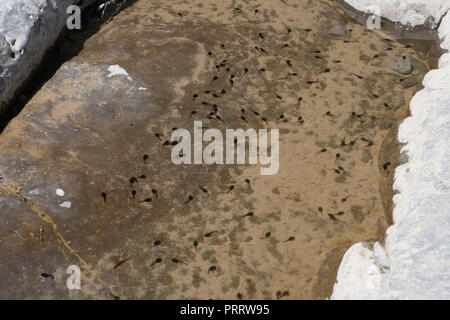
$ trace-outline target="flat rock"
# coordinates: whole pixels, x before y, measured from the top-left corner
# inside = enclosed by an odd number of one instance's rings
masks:
[[[340,36],[346,35],[347,33],[347,31],[345,27],[340,27],[338,28],[331,29],[327,32],[331,35]]]

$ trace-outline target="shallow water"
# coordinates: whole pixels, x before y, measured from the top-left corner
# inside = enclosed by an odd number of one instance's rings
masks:
[[[123,298],[180,299],[235,299],[239,294],[245,299],[308,299],[329,297],[342,254],[351,244],[380,237],[391,222],[393,171],[399,160],[396,132],[398,123],[408,115],[408,104],[432,61],[428,49],[416,50],[414,44],[389,40],[352,20],[331,1],[211,1],[157,1],[136,1],[85,42],[79,54],[68,63],[68,70],[77,70],[70,76],[57,74],[30,102],[21,113],[33,111],[44,117],[49,111],[41,106],[51,105],[50,122],[63,129],[75,125],[88,135],[65,146],[77,160],[63,164],[61,153],[53,152],[46,163],[62,181],[73,186],[72,193],[80,205],[72,207],[70,217],[55,216],[56,223],[64,225],[64,235],[92,269],[96,279]],[[175,166],[170,161],[170,148],[162,145],[174,127],[192,130],[194,120],[203,120],[203,125],[223,131],[227,128],[280,128],[280,170],[275,176],[261,176],[258,166],[193,165]],[[149,90],[138,93],[119,82],[107,89],[95,78],[110,66],[117,64],[124,68],[137,84]],[[395,55],[410,57],[414,65],[413,73],[406,77],[389,70],[388,60]],[[0,150],[6,153],[24,124],[15,119],[4,131]],[[130,259],[113,270],[111,261],[122,249],[131,255]],[[212,107],[201,105],[202,101],[217,105],[222,121],[207,119]],[[344,36],[330,36],[327,30],[344,26],[349,32]],[[140,202],[156,188],[160,196],[149,204]],[[28,152],[37,158],[45,153],[37,146],[28,146]],[[142,175],[147,177],[130,186],[129,177]],[[80,41],[83,32],[69,34],[70,41]],[[28,183],[11,173],[10,181]],[[100,192],[108,193],[108,201],[103,205]],[[130,199],[130,190],[137,190],[137,200]],[[151,265],[156,258],[163,258],[163,264]],[[142,154],[149,155],[149,162],[141,162]],[[241,120],[241,107],[245,109],[246,121]],[[254,217],[241,217],[250,211],[254,212]],[[216,98],[210,93],[227,91]],[[174,257],[185,263],[171,263]],[[193,195],[193,201],[186,203],[188,195]],[[92,296],[98,297],[93,283]],[[68,163],[72,174],[65,174]],[[193,241],[198,241],[198,251],[194,248]],[[162,142],[154,137],[159,132]],[[236,188],[228,193],[230,184]],[[216,230],[209,238],[204,235]],[[152,245],[158,239],[162,245]]]

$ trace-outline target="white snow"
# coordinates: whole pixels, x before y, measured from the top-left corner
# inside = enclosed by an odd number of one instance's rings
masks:
[[[381,16],[395,22],[399,22],[405,25],[410,24],[413,26],[424,24],[428,17],[432,17],[435,24],[439,22],[440,18],[450,9],[450,0],[344,0],[350,5],[359,11],[368,12],[371,6],[378,6],[380,9]]]
[[[0,107],[5,102],[10,101],[18,88],[20,88],[25,81],[40,62],[43,57],[46,50],[54,44],[58,36],[66,24],[66,11],[68,6],[79,2],[79,0],[0,0]],[[84,2],[87,3],[95,1],[89,0]]]
[[[439,61],[439,69],[430,71],[423,80],[424,89],[418,92],[410,102],[411,116],[401,124],[398,134],[399,141],[406,144],[402,151],[408,155],[409,161],[396,169],[394,187],[399,193],[394,198],[394,223],[387,231],[386,243],[384,248],[376,242],[373,249],[366,243],[355,244],[347,251],[341,263],[331,299],[450,299],[450,71],[450,53],[444,53]],[[440,47],[450,49],[450,13],[443,18],[438,31],[442,42]],[[423,12],[434,12],[436,19],[444,12],[437,7],[438,1],[417,0],[412,8],[421,7]],[[442,8],[449,8],[450,1],[444,1]],[[385,10],[395,1],[384,0],[388,5]],[[403,12],[410,12],[404,8]]]
[[[112,65],[108,67],[108,72],[110,73],[106,76],[109,78],[112,78],[113,76],[122,75],[126,76],[129,81],[132,81],[132,79],[127,72],[127,71],[118,65]]]

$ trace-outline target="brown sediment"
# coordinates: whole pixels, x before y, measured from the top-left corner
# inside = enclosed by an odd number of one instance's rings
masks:
[[[79,54],[61,68],[24,108],[22,114],[31,114],[30,119],[16,118],[6,128],[0,139],[0,153],[26,159],[14,170],[8,170],[12,164],[0,157],[0,169],[11,184],[30,186],[49,176],[72,188],[71,193],[74,203],[70,217],[52,217],[53,221],[75,252],[79,253],[106,285],[122,298],[175,299],[235,299],[239,292],[244,299],[276,299],[278,291],[290,293],[282,299],[321,299],[329,297],[342,255],[353,243],[381,238],[392,219],[392,179],[398,160],[397,126],[408,114],[410,100],[430,66],[429,50],[416,50],[416,43],[409,49],[400,41],[388,41],[348,17],[332,1],[222,1],[203,0],[194,2],[161,1],[137,1],[85,42]],[[175,165],[170,162],[170,147],[161,146],[175,127],[193,130],[193,120],[202,120],[205,127],[216,128],[224,132],[228,128],[280,128],[280,170],[275,176],[260,176],[260,166]],[[388,59],[395,55],[408,55],[415,67],[411,75],[404,76],[389,70]],[[116,63],[127,70],[134,81],[114,77],[110,83],[106,81],[107,67]],[[110,257],[123,248],[132,254],[132,259],[112,271]],[[69,131],[77,127],[83,139],[61,137],[56,133]],[[343,26],[350,32],[343,37],[329,35],[328,30]],[[206,118],[216,103],[222,121]],[[155,187],[160,195],[149,204],[139,201],[150,195]],[[146,173],[146,178],[130,186],[129,177]],[[138,202],[130,198],[131,188],[137,190]],[[137,93],[135,86],[146,87],[147,91]],[[153,265],[156,258],[163,258],[163,264]],[[246,121],[241,120],[241,108],[245,109]],[[150,159],[143,164],[141,157],[146,153]],[[161,246],[153,246],[154,240],[161,240]],[[108,202],[99,196],[106,191]],[[174,257],[185,263],[171,263]],[[162,141],[154,137],[157,132],[163,137]],[[37,205],[43,208],[50,205],[45,202]],[[214,97],[222,88],[227,92]]]

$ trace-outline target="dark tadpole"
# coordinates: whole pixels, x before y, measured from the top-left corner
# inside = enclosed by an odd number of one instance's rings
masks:
[[[296,239],[294,238],[296,237],[292,236],[290,237],[286,240],[283,242],[288,242],[293,241]]]
[[[212,266],[208,269],[208,274],[211,272],[213,272],[217,270],[217,267],[214,265]]]
[[[200,184],[199,187],[204,193],[208,193],[208,190],[202,186]]]
[[[130,184],[136,183],[138,181],[136,177],[131,177],[129,180]]]
[[[387,162],[383,164],[383,169],[386,170],[387,170],[387,168],[392,164],[389,162]]]
[[[101,195],[103,198],[105,203],[107,200],[107,194],[104,192],[102,192]]]
[[[265,234],[265,238],[269,238],[271,236],[271,232],[266,232]]]
[[[236,296],[238,300],[242,300],[242,294],[241,293],[237,293],[237,295]]]
[[[195,249],[196,252],[198,249],[198,245],[199,245],[198,241],[194,241],[193,244],[193,245]]]
[[[248,212],[248,213],[242,216],[243,217],[253,217],[254,215],[254,213],[252,212]]]
[[[337,219],[334,215],[329,213],[328,216],[332,221],[337,221]]]
[[[152,193],[157,197],[159,197],[158,191],[156,189],[152,189]]]
[[[161,258],[157,258],[151,265],[152,266],[158,264],[162,262],[162,259]]]
[[[136,194],[136,190],[133,190],[131,191],[132,199],[135,199]]]
[[[172,261],[172,262],[176,264],[181,263],[181,264],[185,264],[185,265],[187,264],[182,261],[176,258],[174,258],[170,260]]]
[[[218,231],[212,231],[207,233],[203,236],[206,237],[207,237],[207,238],[212,236],[213,234],[217,232]]]
[[[234,190],[235,188],[235,186],[234,185],[230,185],[228,189],[228,192],[230,192]]]
[[[145,161],[149,159],[149,156],[146,154],[144,154],[143,157],[143,161]]]
[[[195,198],[191,195],[188,196],[188,201],[184,202],[187,203],[191,202],[191,201]]]
[[[155,240],[157,241],[154,241],[153,245],[154,243],[154,246],[158,246],[161,245],[161,241],[159,240]]]
[[[45,273],[41,273],[40,275],[45,278],[50,278],[54,280],[54,276],[51,274]]]
[[[250,185],[250,181],[247,177],[245,180],[245,182],[249,185]]]

